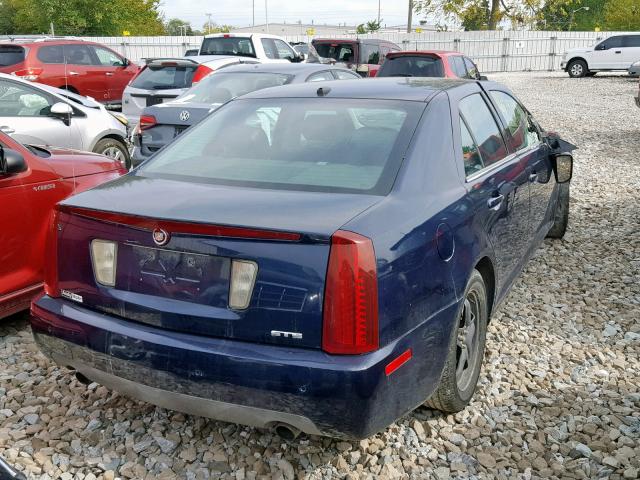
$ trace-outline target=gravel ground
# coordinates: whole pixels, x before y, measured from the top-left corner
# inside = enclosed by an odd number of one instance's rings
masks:
[[[560,73],[524,73],[520,74],[493,74],[490,78],[507,83],[547,128],[558,131],[579,146],[572,191],[570,228],[564,241],[546,241],[513,289],[491,324],[487,341],[488,348],[478,390],[472,405],[460,414],[445,417],[422,406],[380,434],[363,441],[350,443],[303,436],[288,444],[268,432],[187,416],[130,400],[95,384],[86,387],[38,353],[24,315],[0,323],[0,454],[32,478],[91,479],[135,478],[139,479],[206,478],[264,479],[468,478],[639,478],[640,464],[640,274],[640,162],[639,109],[632,103],[638,82],[615,75],[573,80]]]

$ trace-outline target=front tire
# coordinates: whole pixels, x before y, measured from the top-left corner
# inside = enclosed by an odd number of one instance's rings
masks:
[[[562,239],[567,229],[569,218],[570,188],[570,183],[566,182],[558,185],[559,189],[559,195],[555,211],[553,224],[547,235],[548,238]]]
[[[571,78],[580,78],[585,76],[589,74],[589,70],[586,62],[582,60],[572,60],[567,67],[567,72]]]
[[[483,360],[486,340],[486,332],[488,320],[488,305],[486,288],[482,275],[475,269],[469,280],[465,290],[464,302],[456,320],[455,329],[450,342],[448,355],[439,385],[431,397],[427,400],[426,405],[432,408],[448,413],[455,413],[464,409],[470,402],[475,391]]]
[[[122,142],[113,138],[104,138],[97,142],[93,150],[93,152],[118,160],[126,170],[129,170],[131,166],[131,160],[127,146]]]

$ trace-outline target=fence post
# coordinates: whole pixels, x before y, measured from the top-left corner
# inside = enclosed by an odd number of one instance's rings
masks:
[[[504,37],[503,40],[502,55],[502,60],[501,71],[503,72],[507,72],[507,60],[509,56],[509,44],[510,38],[508,37]]]
[[[455,51],[459,51],[459,47],[461,40],[458,38],[454,38],[453,41],[453,50]]]
[[[551,51],[549,54],[549,66],[548,71],[554,71],[555,69],[556,44],[557,37],[556,36],[552,36],[550,37],[551,43]]]

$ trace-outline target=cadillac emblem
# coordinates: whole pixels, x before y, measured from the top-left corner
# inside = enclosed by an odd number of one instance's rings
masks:
[[[185,110],[179,113],[179,119],[184,122],[188,121],[190,117],[190,115],[189,111]]]
[[[170,238],[170,237],[169,233],[164,230],[160,228],[155,228],[152,234],[153,236],[154,243],[159,246],[162,246],[167,244]]]

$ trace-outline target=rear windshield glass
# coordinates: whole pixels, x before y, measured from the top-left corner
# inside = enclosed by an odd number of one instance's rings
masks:
[[[399,56],[397,57],[387,58],[379,71],[377,76],[392,77],[392,76],[407,77],[444,77],[444,68],[441,59],[435,57],[423,56]]]
[[[25,60],[25,48],[18,46],[12,46],[4,45],[0,47],[0,66],[7,66],[14,65],[21,62]]]
[[[318,42],[313,44],[319,56],[323,58],[328,58],[336,60],[338,62],[355,63],[355,52],[356,48],[354,43],[329,43],[331,42],[322,43]]]
[[[219,72],[205,78],[182,95],[178,100],[180,102],[193,102],[215,104],[219,104],[224,103],[238,96],[261,89],[283,85],[289,83],[293,77],[292,75],[273,73],[252,73],[248,72],[228,73]]]
[[[234,37],[216,37],[214,38],[205,38],[203,41],[200,54],[203,55],[230,55],[241,56],[256,57],[252,42],[250,38]]]
[[[189,88],[192,84],[193,75],[198,66],[197,64],[186,66],[146,66],[132,82],[131,86],[137,88],[151,90]]]
[[[189,130],[139,169],[142,175],[198,182],[261,188],[314,191],[366,193],[384,195],[390,191],[425,103],[399,101],[311,98],[306,99],[277,98],[273,99],[239,99],[226,105]]]

